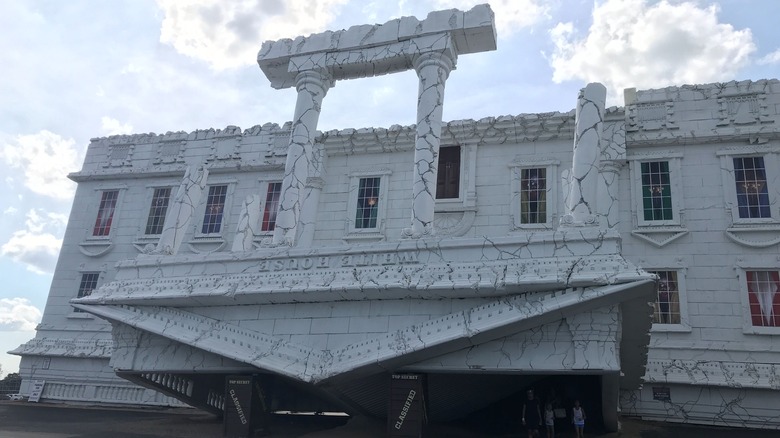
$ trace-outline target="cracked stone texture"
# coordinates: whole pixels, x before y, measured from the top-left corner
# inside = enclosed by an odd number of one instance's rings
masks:
[[[315,71],[305,71],[298,74],[296,78],[296,85],[298,93],[287,155],[279,205],[273,237],[273,244],[292,246],[296,244],[298,236],[298,227],[305,198],[306,185],[313,159],[313,146],[322,103],[327,91],[332,84],[332,79],[326,74]],[[309,208],[317,208],[311,204]]]
[[[266,45],[260,55],[276,87],[300,85],[294,122],[276,125],[120,136],[92,139],[82,171],[70,175],[80,186],[44,317],[36,338],[19,348],[24,379],[46,378],[54,399],[164,404],[173,402],[132,388],[114,376],[107,355],[119,370],[154,372],[169,366],[185,370],[257,367],[311,384],[328,384],[347,393],[344,383],[397,370],[557,372],[570,369],[627,374],[620,379],[624,389],[638,387],[641,373],[646,383],[641,389],[622,391],[623,411],[654,418],[777,428],[778,352],[771,337],[744,332],[734,267],[775,269],[780,260],[771,223],[749,228],[765,246],[746,239],[724,241],[725,220],[720,181],[707,178],[722,172],[719,156],[765,154],[769,164],[777,154],[780,84],[777,80],[687,86],[627,92],[626,108],[607,108],[589,85],[575,111],[440,122],[445,77],[473,36],[483,51],[495,46],[491,12],[483,6],[466,13],[444,11],[422,22],[400,19],[381,26],[364,26]],[[316,132],[316,119],[328,81],[412,69],[419,60],[421,118],[417,125]],[[680,237],[656,246],[632,238],[635,225],[630,169],[622,163],[648,151],[682,155],[686,203],[681,227],[651,231]],[[551,207],[551,218],[571,214],[588,227],[548,225],[550,229],[516,230],[511,228],[509,162],[540,158],[570,172],[575,184],[557,195],[575,195]],[[371,243],[350,243],[345,237],[348,174],[355,170],[370,172],[388,169],[388,205],[385,232]],[[665,331],[654,328],[646,373],[644,369],[653,279],[639,267],[678,269],[687,277],[688,325]],[[424,178],[436,164],[434,147],[442,142],[467,146],[473,189],[459,205],[439,211]],[[208,175],[236,181],[221,235],[199,240],[193,215]],[[287,197],[277,245],[264,244],[256,231],[262,206],[256,190],[258,175],[283,174]],[[104,186],[126,185],[112,235],[99,241],[106,251],[84,251],[97,206],[93,194]],[[141,234],[148,209],[148,187],[180,185],[181,203],[168,211],[165,251],[145,251],[164,239]],[[70,304],[80,272],[101,272],[100,289],[73,304],[88,312],[72,313]],[[423,227],[434,222],[453,232],[400,239],[411,213]],[[672,401],[653,400],[654,386],[670,386]],[[417,174],[423,182],[419,205],[408,189]],[[377,44],[365,50],[353,50],[367,40]],[[777,199],[777,176],[768,181]],[[452,57],[434,57],[450,49]]]
[[[598,181],[602,151],[601,145],[606,96],[606,89],[604,85],[597,83],[591,83],[581,90],[578,97],[575,118],[576,122],[575,131],[572,168],[567,177],[567,184],[564,190],[567,195],[565,201],[567,213],[562,222],[569,225],[580,225],[595,224],[597,211],[597,196],[599,185]]]
[[[209,172],[207,168],[201,167],[194,171],[193,167],[188,167],[173,199],[164,223],[162,233],[156,247],[155,252],[171,255],[178,253],[194,211],[199,203],[208,178]]]
[[[258,64],[274,88],[286,88],[294,85],[296,76],[299,72],[314,69],[327,69],[335,80],[373,76],[411,69],[413,60],[416,56],[430,50],[443,50],[442,43],[451,44],[457,54],[477,53],[496,49],[496,34],[493,13],[488,4],[475,6],[469,11],[448,10],[431,12],[425,20],[420,21],[414,17],[404,17],[379,25],[354,26],[347,30],[326,32],[299,38],[265,42],[258,54]]]

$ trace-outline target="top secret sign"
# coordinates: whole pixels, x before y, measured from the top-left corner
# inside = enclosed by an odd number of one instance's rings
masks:
[[[265,260],[260,261],[258,265],[258,270],[262,272],[288,271],[358,267],[409,264],[414,264],[418,263],[418,253],[409,251],[407,252],[395,252],[330,256],[305,257]]]

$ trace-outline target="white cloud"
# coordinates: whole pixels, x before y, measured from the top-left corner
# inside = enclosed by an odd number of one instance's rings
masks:
[[[761,65],[780,64],[780,49],[778,49],[766,55],[758,60],[757,64]]]
[[[693,2],[671,3],[665,0],[656,3],[645,0],[607,0],[594,7],[592,25],[584,38],[577,38],[572,23],[560,23],[549,31],[556,49],[549,60],[554,71],[552,80],[558,83],[572,79],[603,82],[610,91],[611,104],[621,104],[622,90],[628,87],[644,88],[727,80],[737,76],[737,72],[748,64],[750,54],[756,50],[750,29],[736,30],[730,24],[718,22],[718,5],[701,8]]]
[[[132,133],[133,128],[129,123],[122,124],[117,120],[106,116],[101,117],[101,126],[105,133],[109,136],[113,135],[130,134]]]
[[[218,0],[156,0],[164,15],[159,41],[173,46],[179,53],[208,62],[214,68],[218,70],[255,64],[257,54],[263,41],[294,37],[324,31],[339,9],[348,0],[246,0],[226,2]]]
[[[31,304],[29,300],[22,298],[14,297],[16,298],[0,298],[0,331],[33,331],[41,319],[42,315],[40,310]]]
[[[9,257],[16,262],[26,265],[28,270],[38,274],[48,274],[52,273],[56,264],[58,254],[63,240],[57,236],[62,236],[68,219],[64,214],[43,212],[43,210],[30,210],[27,214],[27,219],[25,223],[25,229],[14,232],[8,242],[0,246],[0,255]]]
[[[4,215],[15,215],[18,211],[17,207],[9,206],[3,212]]]
[[[28,135],[20,135],[10,142],[5,144],[1,154],[11,167],[22,169],[25,177],[25,186],[33,192],[62,200],[71,199],[75,190],[75,183],[67,179],[67,174],[80,168],[81,160],[73,139],[64,139],[58,135],[43,129],[36,134]]]
[[[478,4],[489,3],[495,15],[496,27],[498,33],[504,36],[509,36],[519,29],[533,25],[548,16],[549,8],[543,1],[537,0],[490,0],[486,2],[485,0],[435,0],[435,5],[436,9],[443,9],[456,8],[462,10],[468,10]]]

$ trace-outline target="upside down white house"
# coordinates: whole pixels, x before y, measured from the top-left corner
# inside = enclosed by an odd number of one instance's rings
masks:
[[[385,418],[393,375],[425,376],[425,415],[435,422],[458,418],[503,401],[527,388],[558,389],[563,378],[571,391],[590,391],[592,410],[608,430],[617,427],[618,413],[655,419],[746,427],[780,428],[780,201],[780,84],[776,79],[625,91],[625,106],[605,108],[606,88],[596,83],[587,85],[576,98],[576,109],[567,113],[528,114],[442,122],[446,78],[471,53],[497,49],[493,12],[484,4],[469,11],[437,11],[420,21],[412,17],[263,44],[257,61],[274,88],[296,87],[298,95],[291,124],[95,138],[90,143],[82,169],[69,176],[79,184],[45,311],[35,338],[12,352],[22,356],[23,393],[37,380],[45,380],[42,400],[118,404],[187,404],[218,413],[225,409],[225,376],[254,375],[263,383],[269,410],[333,410]],[[416,126],[317,131],[317,121],[329,88],[341,80],[411,70],[420,77]]]

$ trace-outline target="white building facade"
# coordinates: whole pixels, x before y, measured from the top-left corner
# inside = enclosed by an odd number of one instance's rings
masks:
[[[580,378],[577,391],[592,391],[605,428],[615,429],[618,413],[664,420],[747,427],[780,428],[780,292],[780,82],[773,80],[626,91],[625,108],[604,108],[605,87],[591,83],[579,94],[576,111],[441,122],[445,82],[461,55],[496,48],[492,12],[485,5],[467,12],[441,11],[420,22],[412,18],[264,44],[257,61],[275,88],[295,86],[299,95],[292,123],[286,124],[92,139],[82,170],[70,175],[79,184],[47,304],[36,338],[13,351],[22,356],[23,392],[33,380],[45,380],[42,399],[123,404],[188,404],[217,413],[225,409],[225,376],[258,374],[273,410],[332,410],[387,417],[391,375],[426,375],[425,408],[432,421],[462,417],[532,387],[556,391],[563,379]],[[420,79],[417,125],[318,132],[317,119],[329,88],[339,80],[413,69]]]

